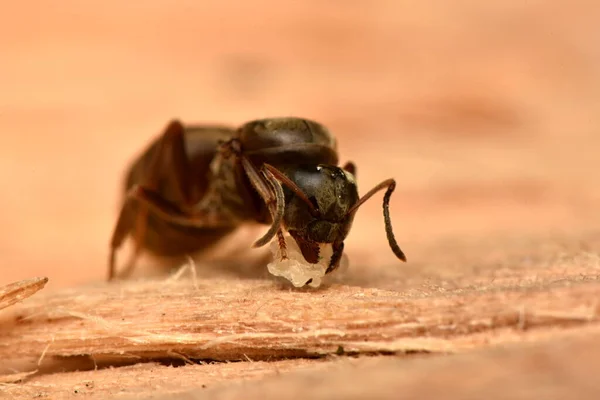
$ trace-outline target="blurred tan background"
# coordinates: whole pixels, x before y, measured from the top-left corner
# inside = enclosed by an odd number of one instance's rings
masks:
[[[104,279],[109,239],[119,206],[121,178],[127,164],[175,116],[187,122],[218,122],[238,124],[250,119],[279,115],[305,116],[326,124],[340,139],[341,159],[356,161],[361,193],[390,175],[399,181],[391,209],[396,234],[411,262],[400,267],[409,270],[425,260],[459,257],[473,244],[487,243],[487,250],[503,252],[494,246],[495,239],[574,234],[598,228],[600,199],[598,179],[600,131],[600,3],[593,1],[414,1],[308,0],[301,2],[259,0],[252,2],[195,1],[86,2],[67,0],[59,2],[40,1],[4,2],[0,25],[0,222],[0,284],[40,275],[50,276],[49,288]],[[380,194],[358,214],[346,246],[354,268],[397,265],[384,237]]]

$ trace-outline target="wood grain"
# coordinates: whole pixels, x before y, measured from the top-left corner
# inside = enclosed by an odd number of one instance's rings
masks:
[[[288,3],[266,0],[230,5],[214,0],[181,4],[159,0],[124,6],[122,1],[104,0],[101,5],[65,0],[59,4],[7,3],[0,39],[3,57],[0,66],[0,183],[4,191],[0,197],[0,262],[2,285],[38,276],[50,278],[43,290],[21,302],[11,303],[35,286],[20,286],[0,312],[0,398],[94,399],[127,398],[390,398],[509,399],[600,398],[594,374],[599,370],[600,191],[594,171],[600,170],[598,123],[600,90],[598,46],[600,3],[587,0],[524,3],[519,0],[480,2],[311,1]],[[108,243],[117,216],[122,175],[129,162],[170,119],[238,124],[253,118],[292,114],[325,123],[339,140],[340,159],[357,163],[360,194],[388,177],[398,181],[390,204],[394,231],[410,262],[398,266],[385,238],[380,196],[361,207],[345,246],[351,262],[349,273],[319,291],[294,291],[265,277],[265,267],[254,270],[240,248],[248,249],[260,232],[240,234],[227,252],[241,256],[231,268],[198,266],[198,281],[161,279],[104,284]],[[137,277],[163,268],[162,261],[145,259]]]
[[[585,283],[542,291],[535,290],[474,293],[458,296],[434,295],[423,298],[408,298],[400,292],[335,285],[319,291],[300,291],[287,289],[268,281],[209,280],[196,283],[153,280],[78,288],[31,300],[18,309],[18,314],[10,324],[4,323],[0,334],[0,357],[10,366],[10,360],[23,359],[37,360],[44,353],[46,363],[57,357],[88,356],[102,363],[117,363],[135,359],[159,359],[170,358],[230,361],[250,359],[265,360],[292,357],[318,357],[342,351],[349,353],[412,352],[456,352],[497,342],[510,341],[545,327],[566,329],[598,322],[597,306],[600,295],[600,283]]]
[[[291,371],[310,365],[314,374],[321,366],[329,371],[342,359],[380,354],[406,358],[446,356],[501,346],[583,338],[599,335],[598,310],[600,283],[593,281],[568,282],[554,287],[472,292],[459,295],[432,291],[421,297],[410,296],[401,292],[334,284],[319,290],[296,290],[268,280],[207,279],[196,282],[189,280],[156,279],[92,285],[39,295],[18,306],[0,321],[0,352],[2,380],[8,392],[25,397],[37,393],[50,393],[52,399],[73,394],[68,388],[100,398],[123,388],[139,387],[139,396],[150,393],[144,385],[155,388],[165,395],[198,388],[202,380],[185,381],[195,371],[202,376],[210,371],[222,371],[219,379],[210,378],[203,382],[241,381],[271,375],[278,370]],[[383,362],[379,367],[385,377],[402,366]],[[226,376],[223,362],[238,365]],[[179,374],[166,365],[183,365]],[[50,376],[56,386],[48,385]],[[24,382],[6,386],[6,382]]]
[[[48,277],[43,277],[39,278],[36,278],[18,281],[4,286],[0,288],[0,310],[1,310],[19,302],[31,296],[43,288],[48,281]]]

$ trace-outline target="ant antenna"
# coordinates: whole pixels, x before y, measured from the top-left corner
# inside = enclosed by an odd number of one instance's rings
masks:
[[[373,188],[366,194],[358,200],[358,201],[346,214],[347,217],[355,214],[359,207],[372,197],[377,192],[387,187],[387,189],[383,201],[383,209],[386,233],[389,244],[395,255],[402,261],[406,262],[406,256],[400,248],[393,233],[389,209],[389,204],[391,196],[396,187],[396,183],[394,179],[389,179],[382,182]]]
[[[262,198],[269,209],[272,217],[272,224],[267,232],[253,244],[253,247],[261,247],[268,243],[277,233],[281,226],[285,209],[285,202],[283,190],[281,186],[270,171],[263,168],[261,170],[264,180],[260,175],[252,163],[243,155],[239,155],[243,168],[252,185]],[[271,189],[266,185],[270,183]]]
[[[281,185],[269,170],[263,169],[262,171],[267,180],[271,185],[274,191],[275,199],[275,208],[271,207],[272,203],[267,203],[271,212],[272,218],[272,222],[271,226],[267,232],[253,244],[253,247],[261,247],[268,243],[277,233],[281,227],[282,222],[285,210],[285,202],[283,189]]]

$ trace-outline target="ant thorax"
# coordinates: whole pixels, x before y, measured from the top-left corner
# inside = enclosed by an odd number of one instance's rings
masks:
[[[195,210],[204,213],[217,216],[221,224],[226,225],[236,225],[248,219],[247,212],[247,205],[239,194],[237,183],[235,177],[235,157],[224,157],[221,153],[217,152],[210,165],[208,181],[209,183],[206,193],[200,202],[195,206]]]

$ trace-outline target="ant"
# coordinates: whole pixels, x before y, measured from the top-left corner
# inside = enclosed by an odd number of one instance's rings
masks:
[[[329,243],[334,250],[325,274],[333,272],[339,265],[347,236],[358,208],[380,190],[386,189],[383,201],[383,209],[387,239],[394,254],[403,262],[407,259],[394,238],[389,211],[390,198],[396,186],[394,178],[385,180],[360,197],[357,190],[355,165],[350,161],[342,167],[338,166],[337,141],[327,128],[317,122],[302,118],[283,117],[252,120],[237,128],[221,125],[184,125],[178,120],[172,120],[165,129],[133,163],[125,174],[125,197],[111,239],[108,280],[116,278],[116,253],[128,235],[133,236],[134,246],[132,256],[124,269],[127,273],[132,270],[139,255],[145,250],[160,256],[170,257],[183,255],[207,248],[246,222],[270,225],[268,231],[254,243],[252,247],[261,247],[277,237],[282,259],[286,258],[286,244],[283,233],[284,228],[296,242],[307,263],[318,263],[320,244]]]

